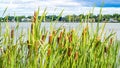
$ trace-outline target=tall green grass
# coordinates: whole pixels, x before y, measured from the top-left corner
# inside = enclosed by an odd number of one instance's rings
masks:
[[[38,19],[39,11],[39,10],[34,12],[33,20],[31,24],[31,29],[28,29],[28,37],[27,41],[24,41],[24,37],[22,33],[22,32],[17,40],[15,40],[15,34],[14,36],[15,31],[19,30],[18,27],[19,25],[14,29],[9,30],[9,25],[7,25],[6,30],[7,31],[0,36],[4,39],[0,41],[0,50],[2,54],[0,56],[0,68],[80,68],[115,68],[119,66],[120,66],[120,61],[117,61],[120,59],[118,56],[119,48],[120,50],[119,45],[115,38],[115,33],[113,33],[111,32],[107,37],[104,31],[105,25],[104,23],[102,27],[101,26],[100,27],[98,22],[97,26],[98,25],[95,31],[88,24],[88,22],[86,26],[81,25],[83,24],[81,21],[80,25],[77,30],[73,29],[69,30],[69,31],[64,28],[60,27],[58,29],[54,29],[54,25],[58,23],[55,23],[55,24],[51,22],[51,27],[47,27],[51,29],[52,30],[48,31],[44,28],[41,27],[41,25],[42,21],[47,13],[46,10],[46,8],[41,17],[41,19]],[[63,11],[62,11],[59,16],[60,17]]]

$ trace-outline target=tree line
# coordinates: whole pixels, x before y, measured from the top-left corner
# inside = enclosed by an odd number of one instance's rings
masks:
[[[120,14],[112,14],[114,15],[109,14],[101,15],[103,14],[99,15],[101,14],[95,15],[91,13],[91,14],[86,15],[82,14],[78,15],[73,14],[73,15],[60,16],[54,15],[49,15],[42,17],[43,16],[38,16],[39,20],[41,17],[43,18],[42,21],[45,22],[57,21],[64,22],[114,22],[112,23],[116,22],[120,22]],[[0,22],[12,22],[16,21],[21,22],[31,22],[33,20],[33,16],[26,16],[28,17],[24,16],[7,16],[3,17],[0,17]]]

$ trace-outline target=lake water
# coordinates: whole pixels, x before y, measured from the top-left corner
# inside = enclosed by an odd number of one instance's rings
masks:
[[[110,32],[114,31],[112,32],[116,32],[116,35],[119,40],[120,40],[120,23],[106,23],[105,30],[104,30],[107,34],[107,36]],[[79,23],[56,23],[58,24],[53,23],[52,26],[54,25],[55,29],[56,29],[62,26],[66,28],[67,30],[75,28],[73,29],[77,30],[80,25]],[[31,25],[31,23],[27,23],[21,22],[23,23],[19,23],[19,29],[20,30],[16,31],[15,35],[18,36],[19,36],[21,31],[23,32],[21,33],[24,33],[26,35],[28,34],[28,29],[30,29]],[[42,22],[41,27],[45,27],[46,29],[46,30],[50,31],[50,23],[43,23]],[[8,24],[10,28],[10,29],[13,28],[14,28],[18,25],[15,23],[8,23]],[[3,35],[4,33],[6,29],[5,30],[6,26],[5,23],[1,23],[2,27],[2,31],[1,31]],[[92,26],[93,26],[93,30],[96,30],[97,23],[89,23],[90,28]],[[83,25],[82,23],[83,27],[87,24],[83,23]],[[101,26],[105,23],[101,23],[99,25]],[[25,35],[25,37],[26,39],[27,37]]]

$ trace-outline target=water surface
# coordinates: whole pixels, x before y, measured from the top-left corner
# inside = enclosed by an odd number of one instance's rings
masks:
[[[80,30],[78,29],[80,27],[80,28],[81,30],[82,28],[83,27],[84,27],[84,25],[87,25],[83,23],[82,25],[83,25],[81,28],[80,25],[81,26],[79,23],[56,23],[58,24],[52,23],[54,24],[47,23],[43,23],[42,22],[41,27],[45,27],[46,29],[46,30],[50,31],[50,26],[51,24],[54,28],[55,29],[60,28],[58,27],[62,27],[66,28],[66,30],[74,29],[78,31]],[[106,23],[105,30],[104,30],[108,36],[110,32],[111,34],[112,31],[116,33],[117,38],[120,40],[120,24],[118,23]],[[19,23],[19,27],[18,31],[15,32],[15,36],[19,36],[21,32],[24,34],[26,39],[27,39],[28,29],[32,28],[31,27],[31,23],[27,22],[21,22],[23,23]],[[8,23],[9,29],[15,28],[17,25],[17,23]],[[5,23],[0,24],[2,25],[2,29],[1,33],[4,34],[6,30],[5,28],[7,27]],[[89,26],[92,27],[94,28],[91,30],[96,30],[97,24],[98,23],[89,23]],[[99,25],[101,26],[105,23],[101,23]]]

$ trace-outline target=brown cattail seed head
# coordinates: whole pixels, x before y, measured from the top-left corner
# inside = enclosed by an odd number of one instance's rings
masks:
[[[35,10],[34,14],[34,18],[33,22],[36,23],[37,17],[37,12]]]
[[[85,30],[84,28],[82,35],[85,35],[87,32],[86,28]]]
[[[110,44],[111,46],[113,42],[113,38],[111,38],[110,40]]]
[[[51,48],[48,48],[47,56],[50,56],[51,52]]]
[[[57,43],[60,44],[60,37],[57,38]]]
[[[69,41],[71,44],[72,40],[72,33],[69,37]]]
[[[30,49],[30,43],[28,39],[27,41],[28,49]]]
[[[86,35],[88,28],[88,24],[83,30],[83,31],[82,35]]]
[[[27,44],[29,44],[29,40],[27,40]]]
[[[70,46],[68,49],[68,56],[70,57],[72,52],[72,48]]]
[[[12,29],[11,32],[11,38],[15,37],[14,36],[14,29]]]
[[[108,46],[107,45],[104,49],[105,54],[108,50]]]
[[[60,33],[60,37],[61,39],[63,35],[63,31],[61,31]]]
[[[45,35],[42,35],[42,41],[45,41]]]
[[[34,30],[33,32],[34,24],[33,22],[31,25],[31,34],[33,34]]]
[[[49,37],[49,44],[52,44],[53,38],[52,34],[50,34]]]
[[[74,59],[77,60],[78,58],[79,53],[77,52],[75,52]]]

